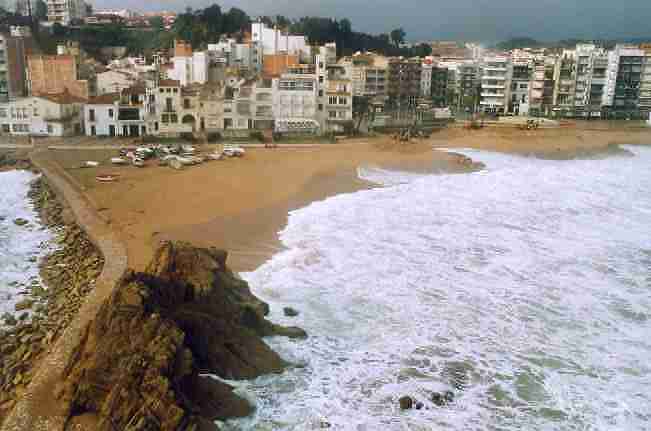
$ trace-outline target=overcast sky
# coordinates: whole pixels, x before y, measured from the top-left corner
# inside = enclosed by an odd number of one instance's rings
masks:
[[[526,36],[546,40],[555,40],[572,37],[597,39],[631,37],[651,37],[651,0],[318,0],[226,0],[216,2],[226,9],[232,6],[240,7],[252,16],[281,14],[290,17],[298,17],[308,15],[348,18],[352,21],[354,29],[374,33],[387,32],[399,26],[404,28],[409,40],[434,39],[454,39],[496,41],[518,36]],[[215,2],[207,0],[159,0],[154,2],[142,0],[91,0],[96,7],[127,7],[145,10],[184,10],[186,4],[200,9]]]

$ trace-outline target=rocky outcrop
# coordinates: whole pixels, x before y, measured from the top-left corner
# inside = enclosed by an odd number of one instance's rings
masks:
[[[267,321],[268,306],[251,294],[247,284],[232,273],[226,266],[227,253],[214,249],[198,249],[184,243],[167,243],[161,245],[145,273],[129,273],[124,278],[88,328],[74,356],[67,365],[64,383],[58,395],[71,407],[68,429],[139,430],[215,429],[212,420],[248,415],[252,409],[248,403],[234,394],[230,386],[200,374],[213,374],[230,379],[248,379],[267,373],[280,372],[288,365],[261,340],[261,336],[280,334],[304,337],[304,332],[297,328],[281,328]]]

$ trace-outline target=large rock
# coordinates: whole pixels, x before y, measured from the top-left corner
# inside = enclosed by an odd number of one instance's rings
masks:
[[[212,420],[249,415],[251,408],[248,403],[234,394],[231,387],[218,381],[199,376],[200,373],[211,373],[227,379],[246,379],[272,372],[281,372],[287,364],[259,338],[281,332],[263,317],[268,311],[268,305],[254,297],[245,282],[235,276],[226,266],[226,253],[213,249],[198,249],[184,243],[165,243],[158,249],[152,262],[144,273],[128,274],[92,323],[73,361],[69,365],[63,395],[69,403],[72,417],[94,418],[97,430],[127,429],[132,430],[186,430],[213,429]]]

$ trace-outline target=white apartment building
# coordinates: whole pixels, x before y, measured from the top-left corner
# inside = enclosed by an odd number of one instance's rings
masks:
[[[494,57],[484,57],[482,64],[481,89],[480,98],[480,108],[483,112],[498,113],[504,113],[509,99],[510,75],[511,64],[508,57],[496,56]]]
[[[48,24],[53,25],[51,24],[58,23],[65,26],[70,25],[72,21],[79,20],[83,20],[86,16],[86,3],[82,0],[47,0],[46,4],[47,6],[47,12]]]
[[[265,23],[259,22],[251,24],[251,30],[252,42],[257,42],[261,49],[263,55],[274,55],[282,52],[292,55],[300,55],[308,51],[308,47],[307,38],[302,35],[291,35],[287,33],[283,33],[280,29],[272,28],[267,27]]]
[[[432,77],[433,63],[431,59],[425,59],[422,64],[421,71],[421,96],[428,98],[432,97],[431,96],[431,91]]]
[[[182,86],[197,83],[201,84],[207,82],[208,77],[209,59],[209,54],[205,51],[192,52],[192,56],[176,56],[172,58],[173,68],[168,71],[168,78],[170,79],[179,81]]]

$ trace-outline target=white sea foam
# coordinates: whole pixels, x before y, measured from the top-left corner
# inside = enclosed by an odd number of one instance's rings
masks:
[[[268,342],[286,358],[301,365],[279,376],[267,376],[242,384],[238,390],[259,405],[253,417],[228,423],[238,429],[298,430],[319,428],[323,420],[341,430],[647,430],[651,428],[651,341],[651,147],[629,147],[636,157],[612,157],[599,160],[551,161],[468,150],[462,152],[486,164],[486,170],[469,174],[413,176],[373,169],[359,171],[369,180],[386,183],[390,186],[337,196],[291,213],[288,225],[280,237],[287,248],[253,273],[244,274],[256,294],[271,303],[273,321],[304,327],[311,336],[303,342],[274,337]],[[442,409],[429,401],[430,392],[450,389],[456,393],[455,403]],[[403,394],[411,394],[425,403],[425,409],[400,412],[396,400]],[[282,307],[289,305],[301,311],[299,318],[282,317]],[[452,382],[461,380],[466,389],[455,389]]]
[[[38,270],[38,260],[48,249],[47,243],[51,238],[51,233],[39,224],[38,216],[27,196],[31,182],[37,176],[27,171],[0,172],[0,314],[7,312],[13,312],[15,304],[23,298],[22,293],[32,281],[40,282]],[[13,221],[18,218],[26,219],[29,224],[25,226],[16,226]]]

